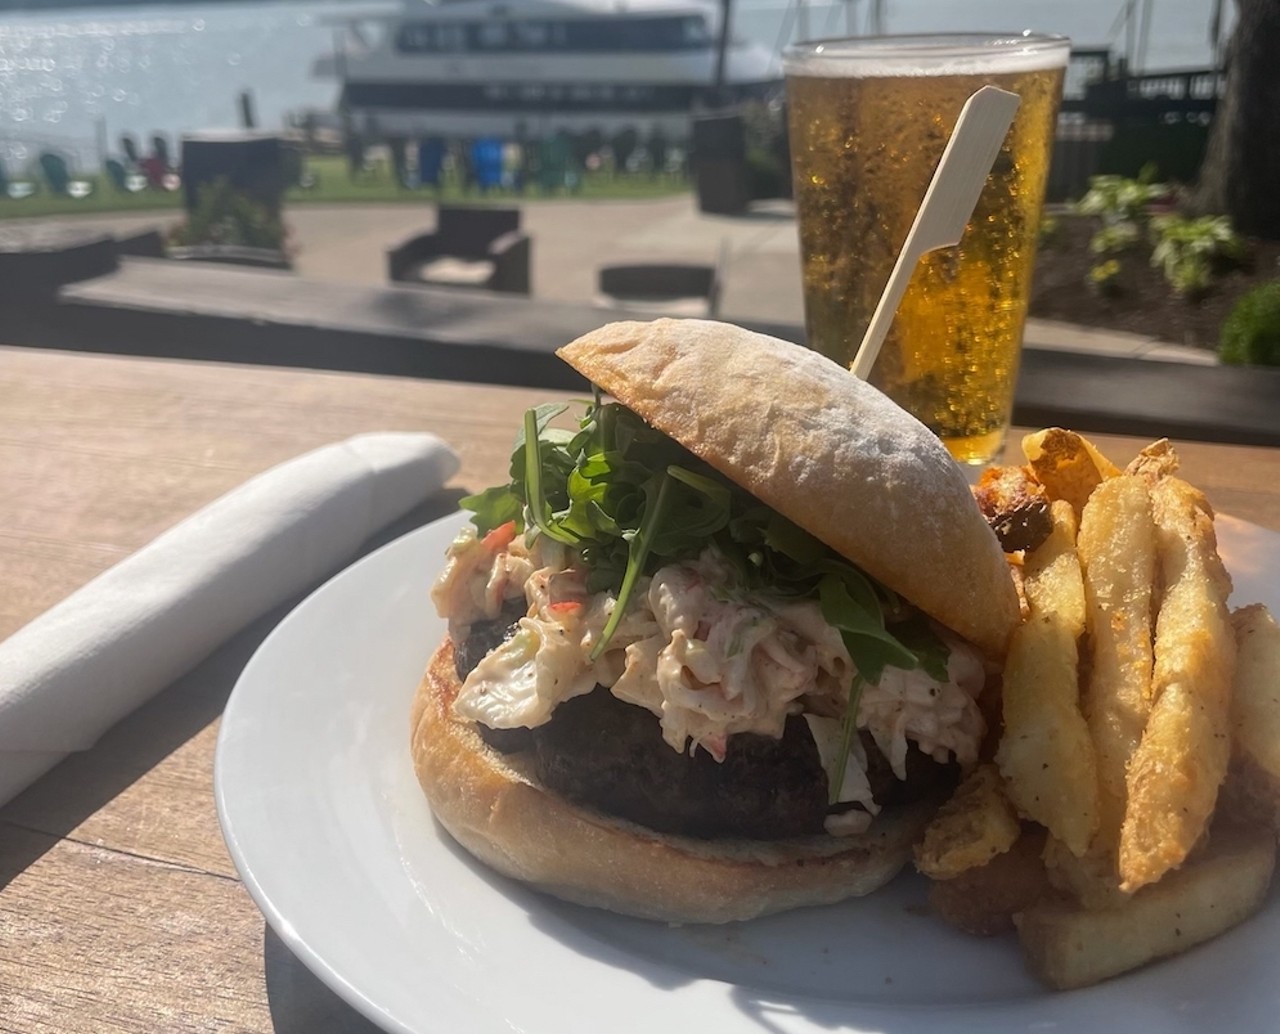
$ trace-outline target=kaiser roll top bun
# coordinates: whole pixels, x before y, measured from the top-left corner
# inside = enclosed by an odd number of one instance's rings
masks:
[[[618,401],[932,617],[992,655],[1001,655],[1020,614],[1015,589],[999,543],[978,509],[962,470],[932,432],[881,393],[816,351],[727,324],[710,321],[663,319],[609,324],[559,349],[558,355]]]

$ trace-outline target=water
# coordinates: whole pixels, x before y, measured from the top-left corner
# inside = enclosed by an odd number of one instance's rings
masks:
[[[344,12],[343,4],[304,2],[101,8],[42,15],[0,15],[0,159],[17,166],[45,148],[61,149],[83,168],[97,166],[101,137],[114,153],[120,133],[128,131],[145,140],[156,131],[173,137],[185,130],[236,125],[238,119],[237,96],[245,88],[253,92],[260,126],[279,127],[291,110],[331,108],[336,98],[335,84],[311,78],[312,62],[332,52],[334,29],[324,21]],[[1021,0],[1012,16],[1009,0],[888,0],[887,29],[896,32],[1030,27],[1067,34],[1081,44],[1125,46],[1123,30],[1113,31],[1123,0]],[[1207,34],[1212,0],[1154,0],[1146,67],[1163,68],[1205,65],[1212,56]],[[736,0],[735,32],[775,47],[799,29],[795,9],[785,0]],[[866,0],[849,4],[811,1],[806,5],[810,35],[844,34],[852,12],[856,32],[866,29]]]

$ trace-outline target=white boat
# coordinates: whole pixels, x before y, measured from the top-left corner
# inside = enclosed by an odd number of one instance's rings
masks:
[[[721,102],[768,95],[782,79],[777,56],[766,47],[731,37],[726,49],[721,89],[717,91],[719,5],[692,0],[451,0],[440,3],[408,0],[395,12],[348,19],[334,56],[323,64],[343,83],[340,103],[358,126],[375,125],[381,134],[535,136],[595,129],[608,133],[627,127],[685,137],[691,114]]]

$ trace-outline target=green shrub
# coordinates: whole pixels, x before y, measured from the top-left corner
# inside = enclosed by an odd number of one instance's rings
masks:
[[[285,251],[287,230],[278,216],[233,187],[226,178],[220,178],[212,183],[199,189],[196,204],[188,219],[171,230],[170,243],[176,246],[207,244],[229,245]]]
[[[1141,239],[1141,231],[1136,223],[1129,221],[1121,221],[1105,225],[1092,236],[1089,246],[1092,253],[1099,255],[1108,255],[1128,250]]]
[[[1093,265],[1086,277],[1086,284],[1098,294],[1109,296],[1117,295],[1122,292],[1119,279],[1122,268],[1119,261],[1113,258]]]
[[[1079,214],[1100,216],[1105,224],[1124,223],[1137,223],[1145,219],[1147,206],[1153,202],[1167,196],[1170,189],[1166,184],[1148,182],[1149,170],[1145,170],[1139,180],[1113,175],[1094,176],[1089,179],[1089,190],[1076,206],[1076,210]]]
[[[1161,269],[1166,280],[1179,296],[1194,297],[1208,290],[1215,276],[1225,266],[1238,261],[1243,253],[1243,242],[1231,227],[1230,220],[1224,216],[1208,216],[1192,219],[1177,215],[1164,215],[1152,220],[1153,251],[1151,257],[1152,266]]]
[[[1219,356],[1224,363],[1242,365],[1259,365],[1280,366],[1280,281],[1273,281],[1253,289],[1242,296],[1224,322],[1220,335]]]

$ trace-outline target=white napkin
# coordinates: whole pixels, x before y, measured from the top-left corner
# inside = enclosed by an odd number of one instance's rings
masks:
[[[71,752],[87,749],[114,723],[167,686],[256,619],[346,565],[368,539],[437,492],[458,467],[457,455],[439,438],[420,433],[365,434],[314,451],[270,469],[186,519],[0,643],[0,805],[5,802]]]

